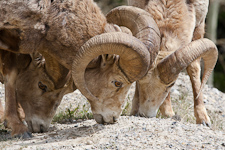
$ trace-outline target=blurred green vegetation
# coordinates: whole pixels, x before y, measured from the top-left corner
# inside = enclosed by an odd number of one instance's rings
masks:
[[[219,15],[218,19],[217,36],[217,45],[219,52],[219,56],[217,64],[214,70],[214,86],[220,90],[220,91],[225,92],[225,1],[221,1]]]

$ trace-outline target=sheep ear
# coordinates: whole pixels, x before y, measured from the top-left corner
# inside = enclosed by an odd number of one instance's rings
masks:
[[[15,29],[4,29],[0,30],[0,49],[1,49],[12,52],[19,53],[19,45],[20,41],[19,32]]]
[[[0,40],[0,49],[5,50],[9,50],[9,46]]]
[[[40,53],[36,52],[31,54],[30,55],[32,59],[32,63],[34,64],[35,67],[41,68],[39,67],[44,67],[45,61],[45,59]]]
[[[101,66],[103,67],[107,65],[113,64],[115,59],[116,55],[105,54],[103,55],[102,56]]]
[[[55,59],[52,57],[47,53],[42,53],[42,55],[43,55],[45,59],[44,62],[45,70],[46,72],[53,81],[56,89],[62,88],[66,83],[69,78],[71,77],[71,73],[69,73],[69,70],[62,65]]]

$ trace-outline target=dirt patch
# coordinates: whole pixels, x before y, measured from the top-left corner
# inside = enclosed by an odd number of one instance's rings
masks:
[[[108,125],[103,125],[97,124],[93,119],[87,120],[79,120],[69,124],[60,124],[58,123],[52,124],[48,132],[40,134],[35,133],[31,139],[25,140],[16,138],[10,139],[10,132],[5,130],[0,125],[0,138],[1,142],[0,149],[79,149],[157,149],[225,149],[225,115],[225,94],[216,89],[205,86],[204,91],[204,99],[206,107],[212,121],[212,128],[205,127],[201,125],[196,125],[193,113],[193,101],[191,85],[188,76],[182,73],[173,88],[171,94],[173,106],[176,113],[181,116],[181,122],[171,119],[160,119],[160,114],[158,118],[146,118],[130,116],[121,116],[116,124]],[[74,92],[65,96],[57,112],[57,114],[66,110],[78,107],[79,105],[87,107],[87,112],[91,111],[88,107],[88,103],[82,95],[77,91]],[[134,90],[134,86],[133,85],[127,98],[127,103],[131,103]],[[4,93],[2,87],[0,94],[3,98]],[[127,108],[127,114],[129,114],[129,108]]]
[[[117,124],[109,125],[102,125],[98,124],[93,120],[87,120],[79,123],[67,124],[55,124],[51,127],[49,132],[41,134],[33,134],[33,138],[29,140],[24,140],[16,139],[8,141],[1,142],[1,148],[6,149],[78,149],[225,149],[225,133],[221,131],[214,131],[208,128],[201,125],[189,124],[178,122],[174,120],[170,119],[159,119],[155,118],[149,119],[145,118],[135,117],[121,116]]]

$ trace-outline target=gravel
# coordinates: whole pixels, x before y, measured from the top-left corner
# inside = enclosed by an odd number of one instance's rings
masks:
[[[79,120],[69,124],[52,124],[48,132],[39,134],[35,133],[32,138],[27,140],[17,139],[8,139],[9,132],[5,132],[5,130],[0,130],[0,140],[5,137],[6,141],[0,141],[0,149],[53,149],[74,149],[78,150],[107,149],[117,149],[121,150],[134,149],[205,149],[210,150],[212,149],[225,150],[225,129],[217,130],[200,125],[197,125],[193,123],[189,123],[182,119],[179,121],[171,119],[147,118],[128,116],[121,116],[117,123],[109,125],[96,124],[95,120]],[[204,94],[204,101],[208,112],[217,112],[217,118],[223,121],[220,123],[225,127],[225,94],[214,88],[211,88],[206,85],[203,90]],[[181,73],[175,85],[171,91],[171,96],[173,101],[181,102],[180,100],[183,96],[187,102],[193,105],[192,89],[188,76],[183,73]],[[65,96],[57,112],[63,111],[68,108],[75,108],[79,105],[88,105],[88,103],[78,90],[72,93]],[[130,91],[127,101],[131,102],[134,90],[134,84]],[[0,97],[4,97],[4,90],[0,85]],[[192,106],[189,113],[193,115],[193,109]]]

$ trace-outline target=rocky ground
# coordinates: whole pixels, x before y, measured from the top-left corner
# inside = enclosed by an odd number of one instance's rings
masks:
[[[174,111],[181,116],[181,121],[177,121],[172,119],[160,119],[160,113],[158,118],[146,118],[125,116],[121,116],[117,123],[110,125],[102,125],[98,124],[93,120],[77,120],[72,123],[63,124],[55,123],[51,125],[49,132],[40,134],[33,134],[33,138],[28,140],[16,139],[9,139],[9,132],[3,129],[0,129],[0,149],[79,149],[141,149],[219,149],[225,149],[225,94],[217,90],[217,89],[206,86],[204,88],[204,101],[208,112],[212,121],[212,127],[210,128],[194,124],[193,109],[192,91],[189,77],[182,73],[173,88],[171,94]],[[68,109],[73,109],[78,107],[78,105],[87,107],[88,103],[82,95],[77,91],[74,92],[65,96],[56,114],[58,114]],[[131,102],[134,90],[134,86],[133,85],[127,98],[127,103],[130,104]],[[4,92],[1,88],[0,97],[4,98]],[[130,112],[128,107],[125,114]],[[90,112],[89,108],[86,112]]]

